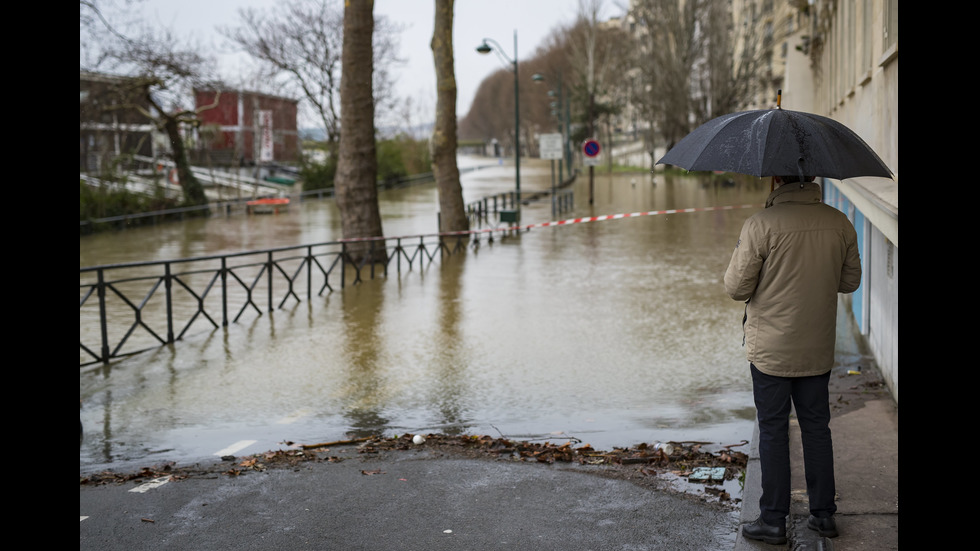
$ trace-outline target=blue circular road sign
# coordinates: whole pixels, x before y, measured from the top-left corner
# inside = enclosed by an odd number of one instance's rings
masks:
[[[594,140],[586,140],[583,145],[583,152],[585,156],[590,157],[596,157],[599,153],[601,148],[598,142]]]

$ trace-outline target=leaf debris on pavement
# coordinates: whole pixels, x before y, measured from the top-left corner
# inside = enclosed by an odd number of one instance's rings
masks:
[[[681,477],[688,477],[699,468],[723,468],[725,481],[734,479],[747,463],[747,453],[731,449],[747,445],[748,441],[722,446],[717,453],[702,450],[706,442],[672,442],[673,448],[669,455],[662,449],[646,443],[627,448],[615,448],[610,451],[597,450],[588,444],[576,445],[574,437],[563,443],[517,441],[509,438],[484,435],[456,435],[426,434],[424,444],[413,444],[413,433],[392,437],[378,436],[335,441],[309,445],[280,450],[269,451],[241,458],[232,456],[222,457],[222,461],[237,461],[234,466],[218,472],[228,476],[239,476],[249,471],[262,471],[272,467],[289,468],[308,462],[336,462],[346,460],[336,455],[329,455],[332,447],[357,444],[357,452],[361,454],[377,454],[390,451],[427,451],[548,464],[569,463],[591,466],[612,466],[633,468],[637,474],[652,478],[665,471]],[[119,483],[170,476],[172,481],[187,478],[193,474],[193,469],[177,469],[172,462],[161,467],[153,468],[145,467],[135,473],[123,474],[107,471],[80,478],[80,485]],[[379,471],[361,471],[363,475],[384,474]],[[214,474],[214,469],[204,469],[203,474]]]

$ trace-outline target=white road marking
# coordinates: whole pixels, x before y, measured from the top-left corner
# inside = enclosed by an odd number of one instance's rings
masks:
[[[218,451],[214,453],[214,455],[221,456],[229,455],[233,455],[239,451],[257,442],[256,440],[242,440],[224,449]]]
[[[90,517],[87,516],[80,516],[80,522]]]
[[[153,489],[163,485],[170,481],[170,476],[165,476],[154,479],[149,482],[140,485],[130,490],[130,492],[143,493],[151,489]]]

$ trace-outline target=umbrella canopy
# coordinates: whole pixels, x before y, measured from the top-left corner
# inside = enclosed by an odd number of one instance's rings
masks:
[[[717,117],[697,128],[674,146],[657,164],[671,164],[692,171],[725,171],[758,176],[806,175],[841,179],[862,176],[892,177],[891,171],[872,149],[854,132],[842,124],[830,118],[814,114],[777,108],[775,109],[744,111]]]

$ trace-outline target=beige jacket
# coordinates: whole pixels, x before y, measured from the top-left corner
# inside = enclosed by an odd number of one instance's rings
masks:
[[[824,374],[833,367],[835,347],[838,293],[851,293],[860,286],[861,268],[855,229],[843,212],[822,203],[819,185],[811,182],[802,186],[798,183],[783,184],[769,195],[765,209],[746,220],[724,278],[726,292],[734,299],[747,301],[743,328],[747,359],[763,372],[771,375],[792,377]]]

